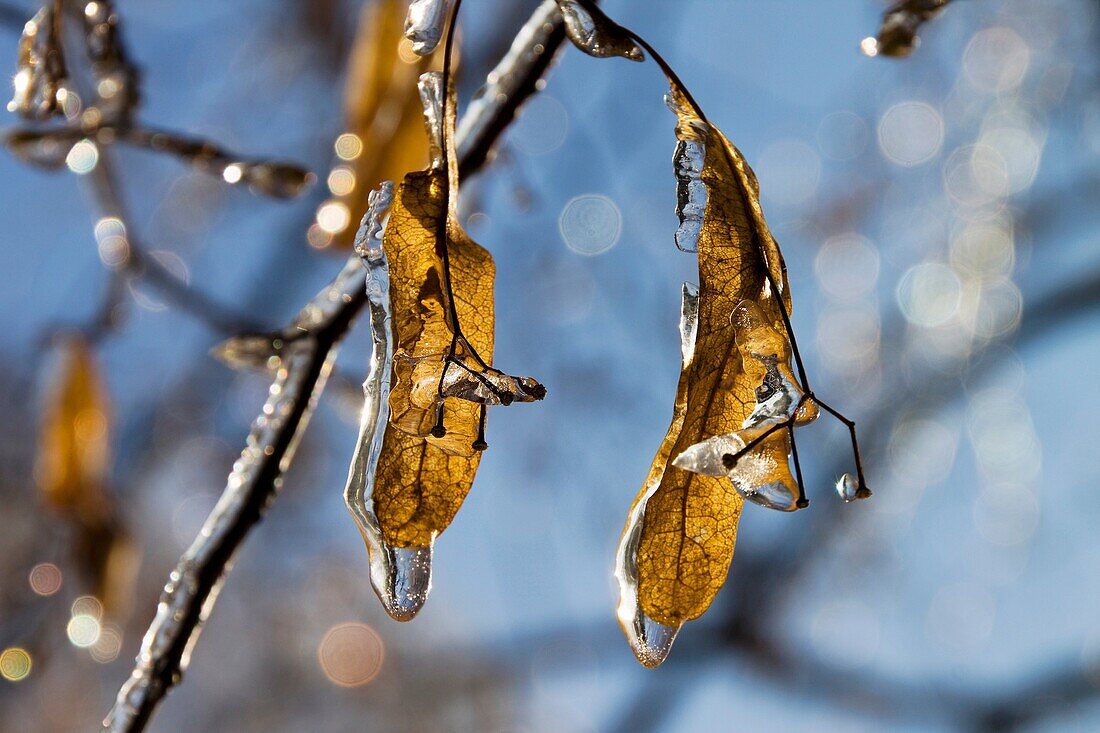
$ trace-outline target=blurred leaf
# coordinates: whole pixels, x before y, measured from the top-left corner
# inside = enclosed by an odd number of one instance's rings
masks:
[[[102,382],[90,346],[81,338],[72,338],[63,343],[59,373],[52,387],[41,425],[36,476],[43,502],[66,520],[72,528],[72,555],[91,585],[91,592],[102,601],[107,614],[117,618],[128,609],[138,559],[136,549],[117,519],[106,487],[109,467],[110,409],[106,387]]]
[[[352,171],[354,183],[350,191],[336,194],[333,198],[347,206],[349,211],[364,211],[368,193],[384,180],[400,180],[407,172],[424,169],[429,161],[429,149],[423,133],[423,112],[417,89],[417,80],[420,74],[432,68],[441,68],[442,52],[424,58],[414,55],[404,37],[404,21],[408,2],[404,0],[377,0],[364,4],[348,67],[345,101],[345,131],[358,137],[362,151],[346,164]],[[350,248],[355,227],[348,227],[333,236],[332,246],[342,249]]]
[[[51,391],[41,428],[37,474],[39,487],[44,501],[53,508],[68,513],[96,515],[102,512],[104,486],[109,462],[109,409],[107,391],[101,380],[90,348],[83,339],[75,338],[65,342],[62,348],[60,371]]]

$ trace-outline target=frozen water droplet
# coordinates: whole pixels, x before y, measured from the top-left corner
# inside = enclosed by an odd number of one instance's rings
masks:
[[[835,488],[839,496],[847,503],[868,498],[873,494],[866,486],[860,486],[857,478],[849,473],[845,473],[837,480]]]
[[[626,631],[631,648],[639,662],[645,666],[651,668],[657,667],[664,662],[671,650],[674,641],[681,627],[674,627],[661,624],[639,612],[630,622],[630,626],[621,623]]]
[[[423,56],[431,53],[435,50],[443,36],[448,14],[455,0],[412,0],[409,6],[405,23],[405,37],[412,42],[413,51],[417,54]]]
[[[643,61],[645,57],[641,47],[630,37],[630,33],[609,18],[595,6],[585,7],[575,0],[557,0],[562,15],[567,36],[578,49],[593,57],[602,58],[619,56],[634,61]]]
[[[384,608],[391,617],[399,621],[410,621],[422,608],[431,590],[432,547],[394,548],[382,541],[377,550],[371,554],[371,583]]]
[[[271,197],[285,199],[297,196],[314,181],[314,176],[308,171],[295,165],[278,163],[258,163],[242,166],[242,176],[238,180],[248,183],[254,191],[258,192]]]

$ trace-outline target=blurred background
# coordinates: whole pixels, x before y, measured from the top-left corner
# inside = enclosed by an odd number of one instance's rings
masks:
[[[679,366],[679,283],[693,279],[694,258],[674,248],[673,118],[661,102],[666,86],[656,66],[588,58],[570,47],[497,149],[496,159],[463,187],[463,223],[497,258],[497,364],[547,384],[546,402],[493,412],[478,481],[454,523],[437,543],[433,596],[412,624],[392,622],[370,591],[365,547],[342,501],[370,341],[364,321],[354,327],[280,496],[242,550],[183,679],[153,720],[152,731],[822,731],[1100,731],[1100,504],[1094,412],[1100,393],[1100,261],[1095,214],[1100,185],[1100,41],[1094,0],[957,0],[922,30],[922,44],[908,60],[863,57],[859,42],[878,30],[884,5],[873,0],[688,0],[646,3],[606,0],[606,11],[656,45],[758,172],[766,215],[786,254],[803,354],[817,393],[858,422],[873,500],[843,507],[831,485],[852,464],[845,431],[825,419],[799,437],[812,507],[789,516],[746,505],[729,580],[706,616],[685,626],[667,663],[653,672],[638,666],[614,619],[613,553],[628,510],[668,424]],[[0,416],[0,730],[95,730],[127,675],[167,575],[213,506],[269,385],[265,376],[233,373],[207,354],[228,334],[182,311],[142,280],[126,286],[115,322],[91,341],[86,357],[104,384],[90,431],[110,444],[95,502],[110,519],[96,536],[84,516],[44,492],[40,431],[58,402],[67,333],[96,323],[113,278],[79,155],[64,172],[47,173],[0,155]],[[357,0],[121,1],[122,35],[143,74],[142,121],[213,139],[243,153],[303,162],[319,181],[298,200],[274,203],[148,151],[113,152],[132,235],[166,269],[246,323],[280,326],[341,267],[340,231],[363,211],[335,208],[348,174],[328,174],[350,156],[343,90],[363,4]],[[463,9],[461,102],[469,99],[538,2],[468,0]],[[0,36],[13,72],[20,29],[37,7],[9,0],[0,9]],[[89,560],[110,540],[115,564]]]

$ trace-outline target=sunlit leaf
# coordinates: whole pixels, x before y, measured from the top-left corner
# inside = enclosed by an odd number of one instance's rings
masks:
[[[678,157],[684,144],[693,145],[703,160],[699,177],[706,189],[706,203],[697,238],[700,283],[699,308],[694,355],[681,378],[683,417],[677,415],[650,472],[661,479],[647,499],[637,551],[638,601],[644,616],[673,628],[704,613],[724,581],[732,557],[743,499],[727,477],[687,471],[670,461],[708,438],[738,432],[757,409],[757,390],[768,385],[766,378],[779,372],[790,378],[790,352],[766,355],[774,359],[745,359],[737,343],[751,350],[749,325],[733,316],[744,301],[750,304],[773,329],[783,330],[781,307],[790,306],[785,269],[780,251],[761,213],[757,179],[741,154],[717,128],[696,117],[681,93],[674,87],[671,100],[678,117]],[[779,433],[742,460],[769,469],[756,477],[769,482],[789,480],[787,435]],[[769,284],[766,267],[782,292],[777,294]]]
[[[425,117],[435,164],[426,170],[407,174],[397,188],[381,245],[387,257],[394,354],[389,399],[390,412],[375,479],[374,507],[385,541],[397,547],[425,547],[449,525],[471,485],[483,444],[485,406],[541,399],[546,391],[533,378],[509,376],[491,367],[494,336],[493,284],[496,270],[491,255],[464,232],[456,219],[457,171],[453,155],[445,165],[439,150],[454,150],[454,99],[443,117],[441,74],[428,72],[421,80]],[[451,293],[447,292],[445,259],[449,264]]]

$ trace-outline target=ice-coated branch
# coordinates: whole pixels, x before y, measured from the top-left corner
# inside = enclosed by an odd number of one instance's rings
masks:
[[[365,269],[356,255],[326,291],[340,294],[305,327],[305,335],[289,346],[290,353],[274,357],[278,364],[274,386],[280,394],[271,398],[284,413],[273,419],[264,412],[254,424],[249,443],[230,476],[222,496],[197,538],[170,574],[155,617],[146,634],[134,668],[103,724],[104,730],[121,733],[143,731],[165,695],[181,680],[202,624],[212,610],[219,589],[241,544],[276,494],[312,404],[320,392],[337,347],[351,323],[367,303]],[[491,88],[505,78],[513,81],[471,105],[458,136],[459,162],[464,172],[471,173],[482,167],[493,144],[512,120],[520,104],[538,90],[538,83],[564,39],[554,0],[548,0],[539,7],[520,32],[511,50],[490,76]]]

